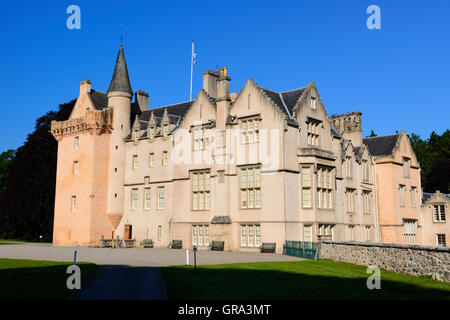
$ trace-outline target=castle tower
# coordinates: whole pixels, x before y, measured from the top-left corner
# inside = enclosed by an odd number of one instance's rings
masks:
[[[357,112],[347,113],[339,115],[334,115],[330,117],[333,124],[341,133],[345,139],[352,141],[353,146],[362,146],[362,132],[361,119],[362,113],[358,111]]]
[[[131,119],[131,99],[133,94],[130,83],[123,46],[121,42],[111,82],[107,92],[108,100],[108,105],[112,110],[113,114],[111,139],[109,157],[109,170],[108,174],[109,178],[107,209],[108,216],[114,229],[119,225],[123,213],[124,197],[124,192],[123,188],[124,182],[126,162],[125,155],[125,139],[130,133]]]

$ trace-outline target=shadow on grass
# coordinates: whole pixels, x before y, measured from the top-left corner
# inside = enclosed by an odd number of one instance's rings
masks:
[[[422,300],[435,299],[450,299],[450,284],[431,280],[425,278],[403,275],[381,270],[381,290],[369,290],[366,285],[367,278],[371,275],[365,273],[367,268],[353,265],[336,267],[336,276],[330,275],[333,264],[329,263],[321,276],[321,266],[317,263],[317,272],[314,272],[314,261],[308,262],[307,270],[303,271],[297,268],[291,272],[284,270],[274,270],[270,267],[266,270],[258,270],[254,267],[249,268],[245,266],[241,268],[236,264],[229,268],[225,265],[221,266],[200,266],[195,270],[191,267],[169,267],[163,269],[163,275],[166,281],[170,299],[185,299],[189,300],[200,299],[204,300],[231,299],[246,300],[250,299],[265,300],[291,300],[316,299],[361,300],[384,299],[392,300],[401,299],[418,299]],[[341,267],[348,268],[348,275],[342,273]]]
[[[70,275],[66,273],[67,267],[72,263],[59,263],[56,265],[0,268],[0,300],[62,300],[70,298],[74,293],[75,290],[69,290],[66,285],[66,281]],[[96,273],[97,267],[95,264],[87,263],[76,264],[81,268],[81,284],[85,283],[89,277]]]

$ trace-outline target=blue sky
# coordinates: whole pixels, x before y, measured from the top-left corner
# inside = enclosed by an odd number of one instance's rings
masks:
[[[110,81],[120,41],[120,24],[124,25],[124,47],[133,90],[144,90],[150,94],[150,106],[155,107],[189,100],[191,40],[196,40],[198,59],[194,75],[194,96],[202,88],[202,71],[228,65],[232,91],[239,92],[248,78],[253,78],[260,86],[279,91],[302,87],[314,80],[329,114],[360,110],[363,114],[363,134],[368,136],[373,129],[379,136],[402,130],[419,134],[425,139],[433,130],[440,133],[449,128],[450,86],[450,1],[352,1],[348,0],[290,1],[131,1],[74,1],[10,1],[2,3],[0,14],[0,60],[1,68],[0,87],[2,115],[0,119],[0,151],[19,147],[33,130],[36,118],[77,97],[81,79],[90,78],[94,90],[106,91]],[[69,30],[66,26],[67,6],[77,4],[81,10],[81,30]],[[381,8],[381,30],[368,30],[366,8],[373,3]]]

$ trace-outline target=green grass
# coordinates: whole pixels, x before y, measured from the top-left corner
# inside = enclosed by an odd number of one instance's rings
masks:
[[[163,276],[166,282],[170,299],[204,299],[209,300],[220,299],[265,299],[288,300],[317,299],[424,299],[450,299],[450,284],[421,277],[409,276],[381,269],[381,290],[368,290],[366,284],[367,278],[371,275],[366,273],[367,267],[344,263],[336,262],[329,260],[317,260],[315,261],[271,262],[200,266],[195,271],[192,266],[162,267]]]
[[[71,275],[66,273],[67,268],[72,262],[57,262],[51,261],[29,260],[5,259],[0,258],[0,300],[30,300],[67,299],[73,294],[75,290],[69,290],[66,285],[67,278]],[[97,266],[92,263],[82,263],[77,263],[81,270],[81,288],[87,279],[97,271]]]

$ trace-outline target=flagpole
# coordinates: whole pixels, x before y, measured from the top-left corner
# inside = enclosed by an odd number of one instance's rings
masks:
[[[192,99],[192,88],[193,72],[193,66],[194,50],[194,41],[192,41],[192,45],[191,62],[191,70],[190,87],[190,99],[189,101],[193,100]]]

